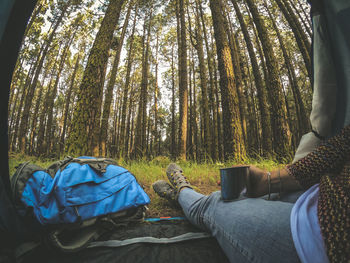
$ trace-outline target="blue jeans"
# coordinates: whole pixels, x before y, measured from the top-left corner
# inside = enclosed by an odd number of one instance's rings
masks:
[[[293,243],[290,226],[290,215],[294,202],[303,192],[293,193],[281,198],[281,201],[269,201],[262,198],[246,198],[242,196],[237,201],[227,202],[222,201],[220,192],[215,192],[208,196],[200,194],[189,188],[185,188],[180,192],[178,200],[186,216],[191,223],[206,231],[210,232],[217,240],[230,262],[300,262]]]

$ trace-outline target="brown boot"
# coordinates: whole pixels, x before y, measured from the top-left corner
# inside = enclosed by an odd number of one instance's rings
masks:
[[[186,177],[183,175],[181,167],[174,163],[171,163],[168,167],[166,171],[167,176],[170,182],[177,192],[176,197],[176,201],[178,198],[178,196],[181,190],[185,187],[191,188],[192,190],[192,187]]]

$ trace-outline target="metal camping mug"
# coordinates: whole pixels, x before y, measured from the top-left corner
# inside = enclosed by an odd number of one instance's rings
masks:
[[[220,169],[221,184],[221,194],[222,200],[226,201],[230,201],[238,198],[241,192],[242,192],[246,185],[246,180],[249,170],[249,166],[238,166],[240,167],[236,167],[226,168]]]

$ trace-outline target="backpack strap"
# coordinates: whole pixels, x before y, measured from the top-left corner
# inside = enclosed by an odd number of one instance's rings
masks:
[[[68,164],[72,162],[73,158],[69,156],[68,156],[63,159],[64,160],[60,160],[56,162],[55,162],[49,166],[46,170],[50,175],[52,177],[54,177],[56,173],[59,169],[62,169],[62,167],[66,167]]]
[[[107,158],[74,158],[69,156],[61,160],[56,162],[49,166],[46,171],[52,176],[50,177],[54,177],[58,170],[64,170],[69,164],[74,163],[78,163],[82,165],[87,164],[98,174],[105,173],[108,165],[112,164],[113,165],[117,165],[117,164],[114,160]]]
[[[99,158],[87,159],[79,158],[75,158],[71,161],[78,163],[82,165],[87,164],[98,174],[105,173],[108,165],[117,165],[117,164],[114,160],[107,158]]]
[[[143,220],[145,208],[144,205],[136,208],[121,211],[113,214],[109,214],[102,217],[89,219],[76,224],[64,225],[49,232],[44,238],[44,243],[50,248],[66,253],[77,252],[87,247],[92,242],[97,240],[101,235],[120,227],[124,227],[132,222],[139,222]]]
[[[79,233],[71,235],[71,230],[68,228],[58,229],[51,232],[46,236],[46,241],[45,243],[56,250],[60,251],[65,253],[76,252],[86,247],[91,242],[97,240],[100,235],[104,232],[97,223],[96,224],[83,228],[79,228]],[[62,238],[62,236],[67,236],[67,233],[70,238]]]

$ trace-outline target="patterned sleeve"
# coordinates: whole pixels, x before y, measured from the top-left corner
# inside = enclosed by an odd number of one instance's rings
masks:
[[[335,173],[342,168],[343,164],[350,156],[350,125],[348,125],[337,135],[325,141],[317,148],[312,152],[307,155],[303,158],[292,164],[287,166],[287,169],[290,175],[292,175],[300,184],[303,188],[308,188],[315,184],[320,182],[320,178],[327,173]]]

